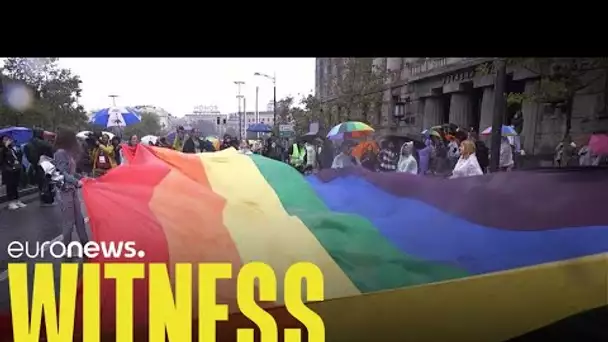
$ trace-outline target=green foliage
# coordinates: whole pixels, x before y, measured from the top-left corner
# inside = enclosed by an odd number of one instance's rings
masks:
[[[287,124],[292,123],[293,119],[292,115],[294,103],[294,99],[291,95],[277,101],[277,120],[276,125],[283,124]]]
[[[147,135],[160,135],[161,127],[158,116],[152,113],[140,112],[141,120],[139,123],[125,127],[123,131],[123,138],[127,138],[133,135],[137,135],[140,138]]]
[[[0,126],[10,126],[14,125],[30,127],[39,126],[49,130],[56,130],[57,127],[62,126],[77,129],[86,128],[87,117],[83,107],[77,104],[81,93],[80,84],[82,83],[78,75],[73,75],[70,70],[61,68],[57,65],[57,58],[6,58],[0,72],[2,79],[3,86],[15,85],[24,86],[31,91],[33,100],[26,109],[16,109],[9,106],[3,101],[0,105]]]
[[[526,100],[529,98],[526,94],[520,93],[514,93],[512,92],[507,94],[507,105],[510,106],[516,105],[520,105]]]
[[[328,105],[321,102],[318,98],[311,94],[301,97],[299,102],[299,106],[295,106],[295,101],[293,97],[287,97],[279,101],[278,102],[278,107],[277,115],[279,124],[286,123],[294,124],[294,129],[297,135],[302,135],[307,133],[311,123],[318,122],[320,126],[320,134],[323,134],[333,126]]]
[[[608,73],[608,58],[565,58],[561,57],[543,58],[518,57],[518,58],[506,58],[507,65],[526,69],[540,78],[540,85],[536,93],[526,94],[517,94],[513,93],[507,95],[507,104],[511,105],[529,100],[561,107],[565,112],[566,124],[564,136],[568,136],[571,128],[572,109],[573,99],[576,93],[588,87],[605,76],[601,72],[595,77],[589,77],[590,72],[601,70]],[[494,74],[496,70],[494,63],[484,63],[476,68],[477,75],[483,75]],[[608,107],[608,101],[605,102]]]
[[[334,75],[331,85],[335,90],[337,97],[331,104],[336,108],[337,114],[336,119],[326,111],[331,121],[328,126],[332,126],[341,122],[352,120],[365,121],[369,121],[370,111],[374,109],[380,110],[382,103],[382,91],[386,81],[393,74],[386,71],[385,65],[377,66],[373,64],[373,58],[342,58],[342,63],[339,63],[337,75]]]

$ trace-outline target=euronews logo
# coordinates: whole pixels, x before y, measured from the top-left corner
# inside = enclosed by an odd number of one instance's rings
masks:
[[[83,244],[78,241],[73,241],[67,244],[59,240],[60,241],[28,242],[12,241],[7,248],[8,255],[14,259],[21,259],[24,257],[32,259],[44,258],[50,256],[57,259],[72,258],[81,258],[85,257],[91,259],[101,256],[106,259],[121,258],[133,259],[134,258],[143,258],[146,253],[142,250],[137,250],[136,245],[134,241],[102,242],[90,241]]]

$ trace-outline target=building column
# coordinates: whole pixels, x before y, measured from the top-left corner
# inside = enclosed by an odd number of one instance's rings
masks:
[[[443,102],[440,97],[427,97],[424,100],[423,108],[424,106],[423,115],[423,129],[428,129],[434,126],[444,124],[443,113],[444,113]]]
[[[457,125],[460,127],[467,129],[472,126],[474,114],[473,111],[474,110],[473,99],[471,95],[467,93],[463,92],[457,92],[451,94],[449,114],[449,122]]]
[[[535,137],[540,116],[538,113],[541,106],[539,103],[531,100],[527,100],[522,102],[522,110],[523,126],[521,134],[521,144],[524,150],[528,154],[534,154],[535,142]],[[538,89],[540,84],[539,80],[530,80],[526,82],[525,87],[524,94],[531,95],[535,93]]]
[[[481,105],[480,115],[479,134],[484,130],[492,125],[494,109],[494,91],[493,87],[484,87],[483,90],[483,95]]]

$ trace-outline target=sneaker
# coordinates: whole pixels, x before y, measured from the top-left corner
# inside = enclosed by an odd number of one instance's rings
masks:
[[[9,203],[7,208],[10,210],[16,210],[20,208],[18,204],[15,202],[11,202]]]
[[[16,204],[21,208],[23,208],[27,206],[26,204],[21,201],[17,201]]]

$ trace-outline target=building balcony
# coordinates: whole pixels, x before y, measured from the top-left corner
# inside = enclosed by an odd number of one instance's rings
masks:
[[[460,69],[483,63],[493,59],[494,58],[481,57],[460,57],[456,58],[450,57],[442,57],[440,58],[426,58],[408,63],[404,66],[402,76],[401,78],[402,82],[409,82],[435,76]]]

